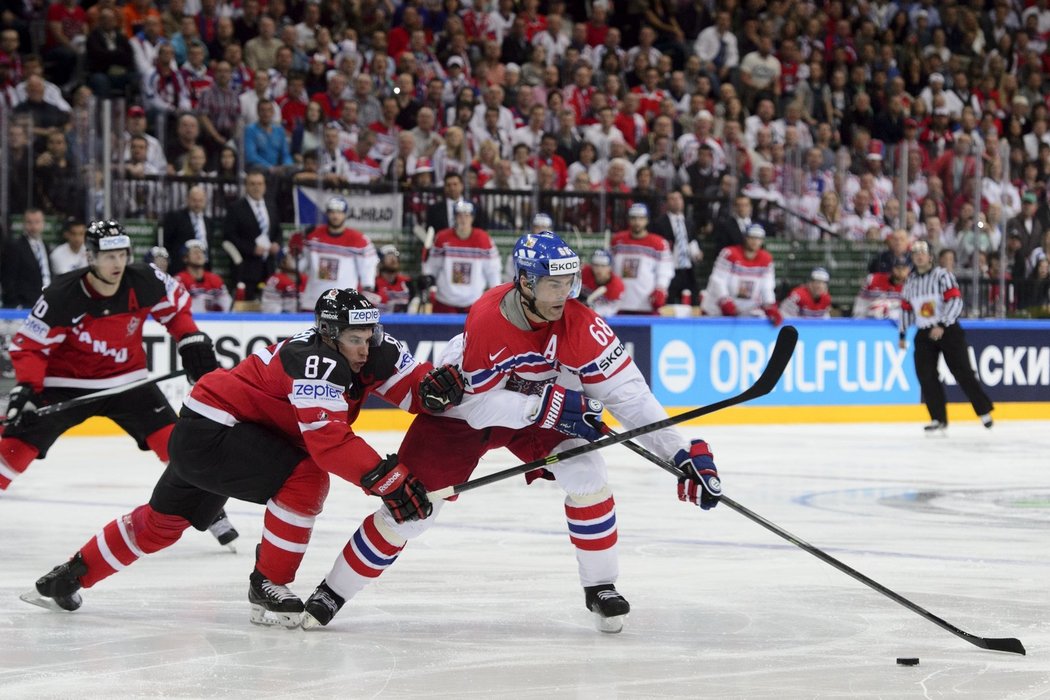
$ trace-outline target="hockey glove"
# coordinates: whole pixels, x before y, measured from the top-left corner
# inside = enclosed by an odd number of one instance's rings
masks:
[[[35,416],[35,410],[40,403],[39,397],[29,383],[20,383],[13,388],[9,394],[6,416],[7,425],[13,427],[22,423],[29,424]]]
[[[550,384],[544,390],[541,399],[539,412],[534,419],[534,424],[546,429],[553,429],[570,436],[591,441],[599,439],[602,435],[603,424],[601,418],[604,407],[602,403],[595,399],[589,399],[583,394],[556,384]]]
[[[667,301],[667,293],[665,290],[655,289],[649,296],[649,301],[653,310],[657,310],[663,307]]]
[[[427,411],[434,414],[442,413],[452,407],[460,404],[462,400],[464,391],[464,379],[457,366],[449,364],[433,369],[425,375],[420,385],[419,393],[421,402]]]
[[[678,492],[679,500],[689,502],[699,506],[705,510],[715,507],[722,495],[721,483],[708,444],[703,440],[693,440],[688,451],[683,449],[676,453],[674,460],[679,469],[685,473],[678,481]]]
[[[185,336],[178,342],[177,348],[190,383],[193,384],[205,374],[219,367],[215,354],[212,342],[209,336],[202,332],[196,332]]]
[[[361,485],[367,492],[380,497],[398,523],[424,519],[432,513],[433,507],[427,496],[426,490],[422,482],[415,478],[403,464],[399,463],[397,455],[393,454],[381,460],[377,466],[362,477]]]
[[[723,316],[736,316],[738,312],[734,302],[730,299],[726,299],[718,303]]]
[[[770,304],[764,308],[764,312],[769,320],[774,326],[778,326],[782,323],[783,319],[782,315],[778,307],[774,304]]]

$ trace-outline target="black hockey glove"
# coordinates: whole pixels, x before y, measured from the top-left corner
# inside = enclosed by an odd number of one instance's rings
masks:
[[[706,441],[697,439],[692,441],[688,450],[679,450],[673,461],[684,474],[678,481],[678,496],[681,501],[690,502],[706,510],[716,507],[722,495],[721,484],[712,454]]]
[[[425,375],[420,385],[419,393],[421,402],[427,411],[434,414],[442,413],[452,407],[461,404],[464,391],[464,379],[457,366],[448,364],[433,369]]]
[[[7,425],[12,427],[22,424],[30,424],[35,418],[35,410],[41,403],[38,396],[29,383],[20,383],[13,388],[9,394],[6,416]]]
[[[392,454],[381,460],[377,466],[362,477],[361,486],[370,493],[381,497],[397,522],[401,523],[426,518],[432,513],[433,507],[428,498],[423,484],[411,474],[407,468],[398,461],[397,454]]]
[[[192,384],[209,372],[219,367],[215,354],[212,341],[208,335],[202,332],[197,332],[185,336],[178,342],[177,348],[187,375],[188,380]]]

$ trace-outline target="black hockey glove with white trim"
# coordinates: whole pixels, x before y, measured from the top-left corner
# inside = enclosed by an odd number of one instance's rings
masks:
[[[188,380],[192,384],[209,372],[219,367],[211,338],[203,332],[196,332],[185,336],[178,341],[177,348],[187,375]]]
[[[688,451],[683,449],[677,452],[674,459],[676,465],[685,475],[678,480],[678,495],[680,500],[692,503],[706,510],[713,508],[717,505],[722,495],[721,483],[708,444],[703,440],[693,440]]]
[[[401,523],[427,518],[432,512],[433,506],[429,500],[424,485],[410,473],[408,469],[398,461],[397,454],[392,454],[381,460],[377,466],[362,477],[361,486],[368,492],[381,498],[397,522]]]
[[[7,425],[13,427],[22,424],[28,425],[36,418],[35,410],[41,403],[39,397],[30,384],[26,383],[20,383],[13,388],[9,394],[6,416]]]
[[[422,404],[427,411],[434,414],[442,413],[461,403],[464,391],[464,379],[458,367],[454,365],[448,364],[433,369],[425,375],[420,384],[419,395]]]
[[[533,422],[541,428],[556,430],[570,436],[591,441],[599,439],[602,435],[603,425],[601,419],[604,408],[603,404],[596,399],[589,399],[583,393],[555,384],[546,385],[541,398],[540,409]]]

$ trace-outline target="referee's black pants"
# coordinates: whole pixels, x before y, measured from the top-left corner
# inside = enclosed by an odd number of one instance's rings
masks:
[[[929,338],[930,329],[919,329],[915,337],[914,364],[923,399],[932,420],[947,422],[945,389],[938,376],[938,358],[943,354],[947,366],[978,415],[987,414],[993,409],[993,405],[971,367],[965,335],[960,325],[956,323],[945,327],[942,337],[937,342]]]

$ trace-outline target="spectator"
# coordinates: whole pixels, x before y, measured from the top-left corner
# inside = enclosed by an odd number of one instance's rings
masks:
[[[783,318],[820,318],[825,319],[830,317],[831,297],[828,291],[830,276],[827,270],[821,266],[812,270],[808,281],[804,284],[795,287],[781,303],[779,308]]]
[[[762,247],[765,237],[765,230],[759,224],[751,224],[747,230],[744,244],[730,246],[719,252],[701,302],[701,309],[705,315],[732,317],[765,316],[775,325],[780,325],[782,318],[774,296],[775,281],[774,262],[772,256]]]
[[[182,248],[182,270],[173,276],[186,288],[191,297],[191,309],[193,313],[210,312],[228,312],[232,307],[232,299],[221,277],[205,269],[208,262],[208,248],[206,244],[194,239],[186,241]]]
[[[51,271],[56,276],[75,270],[87,267],[86,249],[84,245],[86,234],[86,227],[83,221],[70,216],[64,222],[62,232],[65,242],[53,249],[49,257]]]
[[[853,318],[890,319],[896,321],[900,318],[903,285],[911,269],[910,253],[895,258],[889,272],[877,272],[869,274],[865,283],[858,293],[853,303],[852,314]]]
[[[260,288],[273,270],[274,258],[281,250],[282,234],[276,208],[266,200],[266,176],[261,170],[251,170],[245,178],[245,196],[230,206],[223,223],[224,248],[229,252],[233,266],[233,279],[245,300],[256,300]]]
[[[164,43],[157,48],[156,57],[152,71],[143,74],[142,92],[146,103],[147,114],[152,121],[173,117],[176,113],[191,110],[189,90],[180,72],[175,69],[174,52],[170,44]]]
[[[628,210],[628,229],[615,234],[612,239],[611,250],[614,271],[623,281],[625,289],[619,310],[621,314],[644,315],[656,314],[667,302],[669,287],[675,275],[674,263],[669,243],[661,235],[648,231],[648,209],[644,204],[634,203]]]
[[[752,206],[750,198],[743,194],[735,196],[732,211],[726,210],[723,215],[719,216],[713,229],[714,249],[716,255],[726,248],[732,246],[743,246],[745,235],[752,223]]]
[[[699,238],[699,229],[694,220],[686,217],[684,198],[680,192],[673,191],[666,194],[666,213],[656,219],[651,228],[652,232],[661,235],[667,242],[671,249],[674,263],[674,276],[668,288],[668,303],[699,304],[699,291],[697,287],[696,272],[695,268],[703,259]],[[686,291],[690,301],[682,301]]]
[[[1037,208],[1037,195],[1033,192],[1027,192],[1022,197],[1021,212],[1008,221],[1006,229],[1008,235],[1017,233],[1021,241],[1021,255],[1027,258],[1035,248],[1041,244],[1044,232],[1044,223],[1036,216]]]
[[[119,29],[117,15],[113,9],[105,8],[100,11],[98,24],[87,36],[85,49],[86,57],[85,65],[88,75],[88,82],[94,94],[101,99],[118,94],[123,95],[126,89],[138,80],[132,46],[128,39]]]
[[[272,98],[268,73],[260,72],[255,78],[251,89],[245,90],[239,93],[240,114],[243,121],[246,126],[257,123],[258,105],[263,102],[269,102],[273,105],[275,115],[279,115],[281,109]]]
[[[908,232],[904,229],[897,229],[885,238],[886,249],[871,259],[868,266],[868,273],[889,273],[898,258],[908,258],[908,252],[911,242]]]
[[[9,238],[0,257],[0,285],[4,308],[31,308],[40,296],[42,289],[50,284],[52,277],[48,248],[42,239],[45,226],[44,212],[39,209],[27,209],[23,216],[23,234]]]
[[[194,39],[190,44],[187,50],[187,60],[180,66],[179,70],[189,91],[191,107],[196,110],[199,106],[202,94],[215,84],[215,79],[207,62],[206,50],[204,44],[198,39]]]
[[[32,75],[25,82],[25,100],[16,105],[14,109],[15,115],[28,116],[31,121],[34,137],[44,137],[62,132],[70,120],[70,113],[45,100],[45,81],[40,76]]]
[[[207,254],[210,250],[215,221],[206,215],[207,194],[201,185],[189,188],[186,197],[186,207],[170,211],[163,218],[161,229],[163,245],[167,250],[182,251],[189,241],[196,241],[202,245]],[[181,255],[170,261],[170,273],[175,274],[183,269],[183,260]]]
[[[219,61],[215,67],[215,84],[205,90],[201,96],[198,111],[200,122],[212,151],[215,152],[233,138],[241,115],[240,105],[237,93],[232,89],[232,68],[227,61]]]
[[[245,149],[245,162],[248,167],[263,168],[274,174],[282,172],[293,163],[284,129],[275,121],[276,107],[271,100],[259,102],[257,109],[258,121],[248,126],[244,131]]]
[[[128,109],[126,117],[126,131],[123,138],[124,148],[122,159],[127,162],[131,156],[131,137],[142,137],[147,143],[147,159],[158,173],[167,171],[167,160],[162,146],[159,140],[147,131],[146,111],[140,106],[133,106]]]
[[[168,140],[165,156],[168,163],[168,171],[172,173],[182,170],[186,159],[193,148],[203,146],[200,140],[201,134],[200,123],[196,114],[187,112],[179,115],[176,121],[175,138]]]
[[[35,179],[37,201],[49,212],[71,216],[83,211],[85,202],[85,191],[82,179],[82,174],[70,157],[66,135],[60,131],[47,135],[46,148],[35,160]]]
[[[258,19],[258,35],[244,42],[244,54],[245,62],[251,70],[256,73],[269,71],[276,63],[278,50],[282,45],[280,41],[276,36],[277,30],[277,25],[272,17],[265,15]],[[258,5],[254,0],[250,0],[249,4]]]
[[[434,240],[434,244],[427,259],[423,264],[423,271],[433,282],[423,286],[436,288],[433,306],[434,313],[466,313],[474,302],[488,289],[500,284],[500,259],[498,251],[486,231],[474,226],[474,206],[469,202],[461,200],[455,203],[453,215],[454,226],[439,231]],[[449,192],[450,176],[446,176],[446,197]]]

